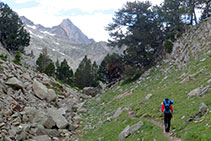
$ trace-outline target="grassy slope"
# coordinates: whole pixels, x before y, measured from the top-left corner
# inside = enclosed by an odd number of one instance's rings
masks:
[[[144,126],[137,131],[134,135],[130,135],[126,140],[155,140],[153,139],[162,140],[168,140],[162,133],[162,129],[159,127],[145,120],[150,117],[160,122],[163,122],[160,111],[160,105],[163,99],[167,97],[174,100],[175,104],[173,105],[174,109],[174,113],[172,121],[172,129],[173,135],[179,137],[183,140],[211,140],[211,91],[202,97],[194,97],[190,99],[187,99],[187,94],[192,90],[199,87],[202,88],[208,85],[207,81],[211,78],[211,55],[202,55],[207,53],[200,53],[202,54],[198,60],[194,60],[189,62],[186,68],[182,70],[178,70],[177,67],[168,63],[164,63],[159,67],[152,69],[150,74],[134,82],[121,86],[121,83],[100,96],[100,100],[96,98],[92,99],[85,104],[88,110],[88,114],[83,116],[84,122],[83,120],[84,126],[90,124],[93,129],[87,130],[80,130],[83,137],[81,140],[88,141],[86,140],[94,141],[100,137],[104,137],[103,140],[118,140],[119,133],[128,125],[132,125],[138,122],[143,115],[142,121],[144,122]],[[201,102],[204,102],[209,108],[208,112],[197,120],[192,121],[186,124],[186,121],[193,115],[198,112],[199,106]],[[111,119],[110,122],[108,118],[112,116],[119,107],[130,107],[137,118],[131,119],[133,118],[128,117],[128,111],[124,111],[117,119]],[[116,99],[116,96],[132,91],[132,95],[120,99]],[[150,93],[154,95],[149,100],[145,100],[146,95]],[[190,76],[184,83],[179,83],[187,77],[184,73]],[[98,124],[99,121],[103,121],[103,124]],[[211,49],[210,44],[208,48]],[[205,58],[205,60],[201,60]]]

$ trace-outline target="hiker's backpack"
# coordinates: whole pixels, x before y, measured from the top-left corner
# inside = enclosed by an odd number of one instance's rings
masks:
[[[164,102],[164,112],[166,113],[170,113],[172,111],[170,110],[171,100],[169,99],[165,99]]]

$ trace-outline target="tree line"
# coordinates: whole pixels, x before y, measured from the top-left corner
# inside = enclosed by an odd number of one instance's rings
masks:
[[[50,76],[54,77],[58,80],[62,82],[82,89],[82,88],[87,87],[96,87],[98,86],[98,82],[97,77],[98,66],[95,61],[93,64],[90,59],[86,58],[88,57],[86,55],[80,63],[75,73],[73,73],[73,71],[69,65],[68,64],[67,60],[65,59],[61,62],[57,59],[58,60],[54,63],[47,53],[47,48],[43,48],[43,49],[38,58],[36,62],[38,72],[44,73]]]

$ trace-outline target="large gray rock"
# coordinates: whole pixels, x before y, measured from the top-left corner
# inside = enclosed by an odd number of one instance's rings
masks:
[[[209,85],[201,89],[200,94],[200,96],[202,96],[206,94],[207,92],[211,90],[211,85]]]
[[[128,133],[130,126],[128,125],[119,135],[118,139],[120,140],[118,141],[124,141],[124,140],[127,136],[128,138],[129,132]]]
[[[27,80],[30,81],[32,81],[30,76],[29,73],[23,73],[21,76]]]
[[[42,120],[40,121],[43,126],[49,129],[50,129],[54,126],[56,125],[55,121],[53,120],[51,116],[43,116]]]
[[[49,101],[50,102],[51,101],[55,101],[57,97],[57,96],[54,90],[52,89],[48,89],[48,93],[46,98],[48,102]]]
[[[98,94],[100,94],[100,89],[99,88],[89,87],[85,87],[84,89],[83,87],[83,92],[81,92],[87,95],[91,95],[90,96],[94,97]]]
[[[189,98],[187,99],[194,97],[195,96],[199,96],[200,94],[200,88],[197,88],[188,93],[187,97]]]
[[[63,129],[67,127],[68,126],[68,122],[64,116],[57,110],[55,109],[50,109],[49,107],[48,112],[49,114],[55,122],[57,127],[60,129]]]
[[[35,93],[35,95],[41,99],[43,99],[47,98],[48,94],[48,90],[46,86],[36,80],[34,80],[33,85],[33,89]]]
[[[33,138],[32,141],[50,141],[50,140],[49,136],[45,135],[41,135],[43,136],[38,136]]]
[[[137,130],[143,126],[143,122],[141,121],[139,121],[139,122],[135,124],[131,127],[129,129],[129,133],[132,134],[137,131]]]
[[[124,141],[124,139],[128,137],[130,135],[134,133],[138,130],[143,126],[143,122],[141,121],[139,121],[139,122],[130,127],[129,124],[119,135],[119,141]]]
[[[14,88],[22,89],[23,87],[23,83],[15,77],[9,79],[8,80],[6,83],[8,85]]]

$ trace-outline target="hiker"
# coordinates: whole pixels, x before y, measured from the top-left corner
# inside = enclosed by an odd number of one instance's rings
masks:
[[[162,113],[164,113],[164,119],[165,131],[168,132],[169,132],[170,128],[170,123],[172,116],[173,111],[172,104],[174,104],[174,101],[171,100],[167,98],[165,99],[164,99],[161,110]]]

